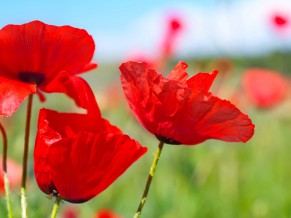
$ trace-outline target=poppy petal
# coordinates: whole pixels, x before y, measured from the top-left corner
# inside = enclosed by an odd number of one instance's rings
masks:
[[[204,90],[202,91],[208,92],[212,84],[218,73],[217,69],[211,72],[213,73],[199,73],[189,79],[187,82],[188,87],[199,90]]]
[[[226,100],[222,100],[214,96],[210,96],[207,100],[207,104],[211,105],[210,110],[207,107],[207,113],[204,113],[204,116],[201,116],[200,120],[197,122],[196,129],[200,134],[200,135],[215,139],[232,142],[245,142],[249,140],[253,136],[254,132],[254,126],[248,116],[244,114],[235,106]]]
[[[85,72],[92,70],[96,68],[97,68],[98,65],[95,63],[90,63],[86,65],[85,65],[81,71],[82,73]]]
[[[186,71],[186,70],[188,67],[188,65],[184,62],[180,61],[170,73],[166,78],[168,79],[177,81],[181,82],[185,82],[188,77],[188,75]]]
[[[78,106],[88,110],[88,114],[92,114],[92,115],[101,117],[101,113],[95,99],[94,92],[93,94],[92,90],[88,84],[85,80],[77,76],[71,76],[66,72],[62,71],[48,84],[42,87],[43,92],[52,93],[54,92],[67,94],[69,96],[75,101]]]
[[[45,75],[45,80],[50,80],[58,73],[63,70],[73,74],[81,73],[86,65],[89,64],[93,56],[95,47],[93,39],[85,30],[79,29],[69,26],[57,26],[49,25],[39,21],[33,21],[28,23],[20,25],[8,25],[0,30],[0,71],[2,76],[8,76],[17,79],[20,72],[30,72],[39,73]]]
[[[0,76],[0,91],[1,95],[0,100],[0,116],[6,116],[4,117],[10,116],[19,108],[20,104],[24,101],[27,96],[31,94],[36,93],[36,85],[34,84],[24,83],[19,81],[13,80]]]
[[[150,132],[155,135],[158,139],[171,144],[179,144],[194,145],[202,142],[208,139],[218,139],[226,141],[245,142],[251,138],[254,132],[254,126],[248,116],[242,113],[233,105],[229,102],[215,97],[208,91],[216,76],[219,71],[214,71],[210,74],[206,73],[199,73],[186,81],[186,66],[180,62],[170,76],[165,78],[162,75],[151,69],[145,64],[141,63],[127,62],[120,66],[122,84],[126,98],[131,109],[134,113],[140,123]]]
[[[92,121],[92,117],[85,114],[68,114],[60,113],[45,109],[40,110],[37,138],[34,153],[34,167],[36,180],[41,190],[48,194],[58,193],[64,199],[73,203],[81,203],[90,199],[97,195],[105,189],[112,183],[135,161],[145,153],[147,149],[143,147],[136,141],[123,134],[118,128],[113,126],[106,120],[102,119]]]
[[[132,140],[127,136],[121,134],[117,135],[108,134],[103,132],[98,134],[88,133],[81,133],[76,136],[78,137],[64,139],[52,145],[49,151],[49,162],[54,184],[61,196],[66,200],[75,203],[81,203],[90,199],[97,195],[108,187],[113,182],[135,161],[146,151],[136,143],[138,142]],[[102,142],[103,146],[97,145]]]

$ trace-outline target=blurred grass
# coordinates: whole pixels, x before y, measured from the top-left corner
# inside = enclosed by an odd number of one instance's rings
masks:
[[[291,116],[280,117],[269,110],[263,111],[247,107],[243,111],[249,115],[256,126],[254,137],[247,143],[229,143],[211,140],[196,146],[187,146],[165,145],[142,216],[146,218],[187,218],[198,217],[231,218],[235,217],[240,218],[250,217],[255,218],[271,218],[278,217],[291,218],[291,192],[290,185],[291,181],[290,142]],[[75,205],[65,202],[61,206],[61,210],[74,206],[79,212],[81,217],[93,217],[94,213],[103,208],[109,208],[124,217],[133,217],[143,191],[149,170],[158,142],[155,138],[144,130],[133,117],[128,109],[120,86],[118,65],[101,65],[96,71],[83,75],[95,91],[97,100],[102,110],[103,116],[110,120],[112,124],[119,126],[125,133],[136,139],[143,145],[149,148],[149,152],[127,170],[121,177],[106,190],[92,200],[80,205]],[[33,141],[36,129],[38,109],[42,107],[64,111],[78,111],[71,100],[60,94],[47,95],[48,101],[42,105],[35,96],[34,102],[29,165],[28,202],[29,207],[28,212],[30,218],[48,217],[52,209],[54,200],[48,200],[45,195],[38,189],[33,176]],[[8,129],[9,145],[9,156],[17,160],[22,161],[24,119],[25,115],[25,103],[15,115],[1,120]],[[104,102],[107,88],[112,83],[118,84],[117,92],[121,97],[120,103],[111,105],[117,99],[110,99]],[[235,60],[234,73],[231,78],[231,85],[239,83],[239,73],[245,66],[246,62]],[[19,190],[14,190],[12,194],[12,201],[15,217],[20,217],[20,199]],[[6,208],[4,198],[0,199],[0,217],[6,217]],[[261,66],[259,61],[249,62],[249,66]],[[261,65],[271,64],[266,60]],[[190,61],[191,69],[196,65]]]

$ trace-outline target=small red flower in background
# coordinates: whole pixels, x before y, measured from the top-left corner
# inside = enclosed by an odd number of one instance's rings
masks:
[[[207,73],[200,73],[188,79],[188,74],[186,73],[187,63],[179,62],[169,75],[165,77],[148,67],[147,63],[127,62],[120,66],[122,84],[126,98],[130,107],[141,124],[150,132],[156,136],[159,140],[169,144],[181,144],[192,145],[200,143],[208,139],[218,139],[226,141],[245,142],[251,138],[254,132],[254,126],[248,116],[242,113],[233,105],[228,101],[219,99],[210,93],[209,89],[218,72],[214,70],[211,74]]]
[[[138,142],[125,135],[116,127],[111,125],[108,121],[97,116],[96,117],[85,114],[67,114],[41,108],[40,112],[34,154],[34,168],[36,180],[41,190],[50,195],[58,196],[67,201],[74,203],[81,203],[89,200],[103,191],[121,175],[129,166],[145,153],[147,149],[142,147]]]
[[[80,217],[79,215],[79,211],[75,208],[70,206],[68,207],[63,208],[61,215],[62,218],[76,218]]]
[[[20,25],[8,25],[0,30],[0,90],[1,94],[0,103],[0,116],[10,116],[16,111],[22,102],[29,94],[38,93],[40,98],[44,100],[41,91],[46,92],[59,92],[63,91],[63,84],[51,81],[57,80],[61,73],[65,72],[69,75],[75,75],[87,71],[96,67],[96,64],[90,64],[95,48],[93,39],[85,30],[79,29],[69,26],[55,26],[46,24],[39,21],[33,21],[28,23]]]
[[[177,34],[181,31],[183,26],[182,23],[181,19],[177,16],[173,16],[168,18],[168,29],[167,29],[164,41],[162,45],[163,57],[166,58],[172,56],[175,44],[175,41],[177,37]]]
[[[95,215],[95,217],[93,218],[122,218],[122,217],[116,214],[110,210],[108,209],[104,209],[100,211]]]
[[[22,169],[20,165],[16,162],[10,159],[7,159],[7,174],[9,181],[10,188],[12,188],[12,189],[20,186],[22,173]],[[0,194],[3,193],[4,193],[4,188],[3,171],[2,164],[0,164]],[[2,153],[0,156],[0,163],[2,163],[3,162],[2,157]]]
[[[288,89],[288,83],[286,79],[279,73],[274,71],[264,69],[253,68],[246,70],[243,74],[242,82],[244,90],[246,94],[250,101],[258,107],[264,108],[274,106],[280,102],[286,97]]]
[[[276,27],[281,28],[286,26],[287,24],[288,26],[289,20],[288,22],[288,17],[285,16],[280,14],[274,14],[272,18],[273,24]]]

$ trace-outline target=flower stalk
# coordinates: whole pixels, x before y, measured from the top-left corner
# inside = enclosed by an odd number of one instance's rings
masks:
[[[146,202],[148,194],[153,177],[155,173],[160,156],[164,145],[164,144],[165,143],[160,141],[152,163],[148,177],[145,187],[140,203],[136,212],[134,216],[134,218],[139,218],[141,214],[143,208]]]
[[[21,204],[22,214],[22,218],[27,218],[27,208],[26,191],[26,187],[27,167],[27,163],[29,147],[29,141],[30,129],[31,117],[32,105],[33,95],[32,94],[28,96],[27,111],[26,117],[25,136],[24,143],[23,162],[22,166],[23,168],[22,173],[21,192]]]
[[[4,175],[3,174],[4,180],[4,184],[6,200],[8,216],[8,218],[12,218],[12,209],[10,197],[9,181],[7,173],[7,156],[8,144],[7,135],[5,130],[1,123],[0,124],[0,131],[2,135],[3,141],[3,160],[2,164]]]
[[[53,208],[51,215],[51,218],[56,218],[57,213],[60,205],[61,199],[61,197],[56,197],[56,200],[54,205]]]

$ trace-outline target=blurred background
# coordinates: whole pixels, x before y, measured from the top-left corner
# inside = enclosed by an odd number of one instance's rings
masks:
[[[212,217],[216,218],[251,217],[258,218],[291,217],[291,164],[290,160],[291,122],[290,76],[291,72],[291,1],[283,0],[228,0],[132,1],[84,1],[70,0],[58,1],[54,0],[45,2],[28,0],[23,2],[9,1],[0,3],[0,27],[10,24],[22,24],[36,19],[52,25],[69,25],[85,29],[93,36],[96,46],[94,61],[98,63],[98,68],[82,76],[89,82],[95,94],[103,115],[129,135],[150,149],[148,153],[127,170],[113,185],[91,201],[78,205],[65,202],[61,205],[59,216],[63,218],[91,217],[100,218],[103,214],[115,217],[133,217],[139,202],[158,141],[137,122],[130,112],[121,88],[119,66],[123,62],[130,60],[147,61],[166,76],[179,60],[187,62],[189,66],[188,74],[193,75],[200,71],[209,72],[217,68],[220,73],[211,90],[215,96],[229,100],[250,117],[256,126],[253,138],[247,143],[229,143],[212,140],[207,141],[197,146],[182,146],[166,145],[162,154],[142,216],[146,218],[177,218]],[[73,111],[77,109],[71,100],[61,94],[49,94],[46,103],[40,103],[35,99],[32,123],[34,130],[31,137],[28,191],[29,218],[48,217],[55,201],[49,200],[37,187],[33,174],[33,142],[39,108],[44,107],[61,111]],[[12,160],[15,184],[12,194],[12,202],[15,216],[20,218],[20,201],[18,176],[21,173],[16,163],[21,163],[22,157],[25,117],[25,103],[12,118],[0,118],[1,123],[6,127],[9,139],[9,156]],[[5,198],[0,196],[0,217],[6,217]]]

